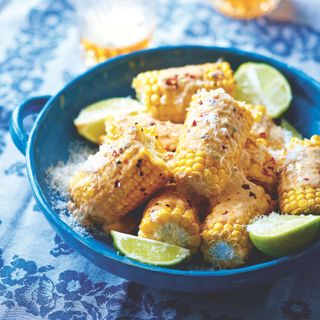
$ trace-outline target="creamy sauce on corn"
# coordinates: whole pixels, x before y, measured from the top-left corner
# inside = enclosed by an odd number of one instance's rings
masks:
[[[223,221],[228,221],[230,217],[243,219],[243,223],[248,223],[249,213],[255,214],[257,216],[268,212],[269,206],[269,196],[267,196],[262,187],[260,187],[248,181],[245,177],[243,171],[237,171],[231,178],[223,192],[212,201],[212,206],[213,208],[210,214],[214,220],[218,216]]]
[[[293,148],[289,149],[286,158],[284,167],[281,172],[281,182],[280,186],[281,190],[285,191],[294,188],[305,186],[320,187],[320,148],[312,147],[306,147],[298,145]]]

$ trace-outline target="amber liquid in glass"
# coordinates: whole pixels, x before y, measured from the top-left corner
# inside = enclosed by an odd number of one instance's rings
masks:
[[[249,19],[258,17],[266,14],[270,12],[276,8],[281,0],[211,0],[215,8],[223,14],[232,17],[242,19]]]
[[[98,4],[89,6],[86,11],[82,13],[82,20],[79,26],[80,30],[80,42],[82,46],[84,59],[87,66],[92,66],[100,62],[118,55],[129,53],[148,47],[152,37],[155,26],[155,20],[151,10],[147,12],[141,1],[127,0],[109,2],[105,0],[101,1],[90,1]]]
[[[135,51],[144,49],[148,47],[151,40],[151,34],[150,36],[132,44],[126,46],[118,47],[111,46],[109,47],[105,47],[95,44],[84,38],[80,39],[81,44],[83,48],[84,54],[85,63],[87,66],[91,66],[118,55],[130,53]]]

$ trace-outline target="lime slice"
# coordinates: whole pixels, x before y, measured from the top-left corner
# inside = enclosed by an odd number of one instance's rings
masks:
[[[320,216],[306,215],[280,215],[276,213],[273,213],[268,216],[261,217],[248,226],[249,236],[255,247],[265,254],[276,257],[285,256],[303,247],[312,241],[317,235],[320,225]]]
[[[245,102],[258,105],[259,104],[266,106],[268,115],[273,118],[277,118],[287,110],[290,104],[292,97],[291,89],[289,84],[285,77],[276,69],[266,64],[248,62],[241,65],[240,66],[235,73],[236,87],[234,96],[238,100],[245,101]]]
[[[161,266],[172,266],[180,263],[188,259],[191,255],[190,250],[166,243],[148,239],[138,237],[122,233],[115,231],[110,231],[114,242],[114,247],[121,253],[127,257],[144,263],[149,264]]]
[[[287,132],[290,137],[296,137],[300,139],[303,139],[303,136],[290,124],[287,120],[283,119],[281,119],[281,127]]]
[[[144,111],[145,107],[136,100],[129,98],[111,98],[94,103],[83,109],[78,116],[74,121],[74,125],[77,127],[78,133],[84,137],[92,142],[97,143],[100,136],[105,133],[104,121],[107,116],[114,116],[114,117],[126,115],[134,115]]]

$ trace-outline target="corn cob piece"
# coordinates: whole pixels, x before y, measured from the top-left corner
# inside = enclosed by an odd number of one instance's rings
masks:
[[[198,89],[203,88],[208,90],[223,87],[228,93],[232,94],[235,83],[233,76],[233,72],[228,62],[217,62],[215,63],[208,63],[201,65],[190,65],[178,68],[172,68],[141,73],[133,80],[132,86],[136,91],[137,96],[154,118],[164,121],[168,120],[177,123],[183,123],[186,116],[186,110],[189,105],[192,96]]]
[[[136,208],[140,205],[162,186],[166,184],[171,176],[170,171],[161,157],[162,148],[158,144],[154,137],[150,135],[141,127],[137,125],[128,128],[121,137],[109,141],[108,143],[101,146],[99,152],[94,155],[90,156],[77,173],[72,177],[69,188],[72,202],[70,205],[71,210],[81,223],[88,224],[93,219],[100,219],[105,224],[107,229],[109,224],[119,220],[129,212]]]
[[[218,268],[232,268],[240,266],[246,262],[250,254],[252,247],[246,227],[252,219],[269,212],[271,200],[269,196],[264,192],[263,188],[250,182],[245,177],[242,171],[236,173],[229,182],[226,188],[214,201],[211,212],[207,217],[203,225],[201,250],[206,261],[213,264]]]
[[[283,129],[279,126],[278,126],[273,122],[272,118],[267,115],[267,111],[264,105],[259,105],[245,104],[244,107],[249,111],[250,111],[253,117],[254,121],[251,131],[251,136],[255,139],[258,144],[263,145],[269,148],[277,150],[278,149],[283,149],[285,145],[285,135]]]
[[[144,212],[142,221],[139,227],[139,231],[138,236],[169,243],[189,249],[194,253],[197,251],[200,245],[200,227],[196,208],[185,198],[178,193],[172,187],[150,201]]]
[[[233,168],[238,162],[240,158],[240,154],[249,133],[252,123],[252,119],[251,114],[222,89],[207,91],[203,90],[193,96],[182,132],[179,139],[177,149],[172,164],[175,179],[178,186],[208,198],[218,195],[224,188],[228,180],[231,176]]]
[[[316,135],[309,140],[307,139],[301,140],[297,138],[292,138],[286,151],[285,156],[280,169],[280,179],[278,188],[280,209],[282,213],[293,214],[301,214],[305,213],[320,214],[320,136]]]
[[[176,150],[177,142],[183,126],[182,124],[176,124],[169,121],[161,121],[153,119],[149,114],[145,113],[138,115],[127,115],[124,117],[117,118],[116,120],[112,117],[108,117],[105,122],[105,126],[107,134],[115,134],[111,132],[114,131],[120,130],[124,131],[126,127],[137,123],[143,127],[149,129],[154,135],[165,149],[168,151],[174,152]],[[104,142],[107,136],[101,136],[99,139],[100,145]]]
[[[248,180],[254,183],[263,187],[265,191],[269,194],[276,195],[277,179],[277,163],[274,157],[270,154],[269,150],[266,146],[267,143],[264,138],[260,137],[258,138],[254,135],[249,135],[249,136],[245,144],[245,148],[242,154],[242,166],[244,169],[245,174]]]

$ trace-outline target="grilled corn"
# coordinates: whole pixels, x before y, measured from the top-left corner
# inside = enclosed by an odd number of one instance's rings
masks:
[[[292,138],[290,142],[283,161],[280,172],[280,180],[278,189],[279,197],[280,209],[282,213],[295,214],[309,213],[316,214],[320,214],[320,136],[315,135],[309,139],[301,140],[297,138]]]
[[[70,207],[74,215],[84,224],[89,224],[91,219],[99,219],[108,229],[110,224],[118,221],[129,212],[140,205],[169,180],[171,176],[170,171],[161,157],[162,150],[153,136],[144,132],[142,127],[136,125],[130,127],[119,137],[109,141],[101,146],[99,152],[89,158],[71,180],[69,188],[72,202]]]
[[[194,253],[198,250],[200,243],[200,229],[197,211],[195,207],[187,199],[182,196],[173,188],[170,188],[157,197],[151,200],[144,212],[142,221],[139,227],[139,231],[138,236],[169,243],[189,249]]]
[[[235,83],[233,76],[233,72],[228,62],[218,62],[216,63],[209,63],[201,65],[190,65],[178,68],[172,68],[141,73],[134,79],[132,85],[136,92],[137,96],[154,118],[164,121],[168,120],[177,123],[183,123],[186,116],[186,110],[189,105],[192,96],[198,89],[203,88],[208,89],[224,88],[226,92],[232,94]]]
[[[246,227],[252,219],[267,213],[270,209],[271,199],[264,191],[262,187],[256,185],[248,181],[245,177],[243,172],[237,171],[232,177],[224,191],[218,197],[214,198],[211,212],[207,217],[203,225],[201,250],[206,261],[213,264],[219,268],[231,268],[240,266],[246,262],[250,254],[252,247]]]
[[[152,132],[155,137],[167,151],[174,152],[176,149],[178,139],[182,129],[183,124],[176,124],[169,121],[161,121],[154,119],[148,114],[144,113],[145,114],[133,115],[127,115],[123,117],[115,119],[112,117],[108,117],[105,122],[105,126],[107,135],[99,137],[99,141],[101,145],[105,141],[108,136],[116,134],[117,136],[121,135],[125,128],[136,123],[147,129]]]
[[[188,112],[186,120],[179,139],[177,149],[172,164],[174,175],[178,186],[209,198],[218,195],[224,188],[226,184],[239,160],[241,151],[245,143],[253,121],[251,114],[222,89],[207,91],[203,90],[193,96]]]

